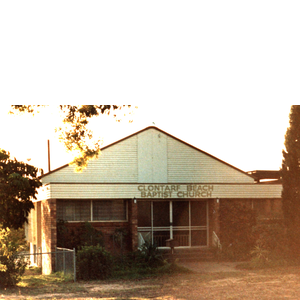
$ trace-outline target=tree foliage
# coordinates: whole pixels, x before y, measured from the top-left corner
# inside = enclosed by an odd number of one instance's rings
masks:
[[[296,105],[292,105],[290,113],[289,120],[290,125],[286,132],[285,139],[285,149],[283,152],[282,171],[282,184],[283,188],[282,192],[283,210],[284,217],[291,249],[295,255],[299,256],[300,252],[300,238],[299,240],[300,232],[300,106]]]
[[[23,256],[18,256],[19,253],[26,250],[26,243],[24,234],[22,230],[16,230],[7,228],[5,229],[0,226],[0,287],[12,286],[16,284],[24,273],[27,262]]]
[[[28,164],[10,158],[10,154],[5,151],[0,149],[0,224],[5,228],[7,227],[17,229],[22,227],[27,220],[29,212],[33,207],[32,198],[36,199],[37,188],[41,186],[40,180],[37,176],[38,169]]]
[[[86,280],[107,279],[111,275],[113,266],[113,260],[111,254],[107,251],[101,246],[97,245],[98,246],[83,246],[77,253],[77,260],[78,278],[81,279]]]
[[[72,163],[76,166],[77,171],[81,171],[90,159],[97,158],[100,152],[100,139],[93,140],[93,134],[92,130],[88,129],[88,124],[92,118],[104,114],[113,116],[119,122],[118,113],[128,105],[79,105],[75,106],[69,105],[60,105],[59,108],[62,115],[63,126],[56,128],[56,131],[60,133],[60,138],[68,151],[76,152],[76,157]],[[12,105],[13,111],[25,112],[34,114],[39,111],[41,105]]]

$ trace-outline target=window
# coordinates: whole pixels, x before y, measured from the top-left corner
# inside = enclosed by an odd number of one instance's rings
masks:
[[[191,225],[194,226],[207,226],[207,219],[206,202],[196,201],[191,201]]]
[[[182,201],[178,200],[166,201],[147,201],[141,200],[137,202],[138,206],[138,242],[140,247],[146,241],[156,243],[158,247],[166,247],[166,240],[171,237],[178,242],[178,247],[193,247],[208,246],[208,208],[207,201],[197,201],[191,200]]]
[[[138,201],[138,226],[141,227],[151,227],[151,201]]]
[[[189,202],[187,201],[173,201],[173,225],[176,226],[189,226]]]
[[[127,220],[127,206],[125,200],[57,200],[57,220],[72,221],[123,221]]]
[[[68,221],[90,221],[91,211],[91,206],[90,201],[82,200],[60,200],[58,201],[57,202],[57,219]]]
[[[92,200],[93,206],[93,221],[112,220],[126,220],[126,202],[123,200],[94,200],[93,202]]]

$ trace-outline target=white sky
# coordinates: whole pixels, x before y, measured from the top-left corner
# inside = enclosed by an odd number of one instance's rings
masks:
[[[300,58],[300,42],[299,38],[300,18],[299,1],[267,1],[263,0],[251,1],[230,0],[226,1],[154,1],[62,1],[29,1],[1,1],[0,6],[0,67],[1,98],[12,101],[47,102],[57,101],[63,103],[88,101],[94,103],[99,101],[125,103],[140,101],[159,102],[179,101],[220,102],[263,102],[276,103],[284,101],[295,102],[299,100]]]
[[[95,136],[103,139],[104,146],[153,124],[163,130],[225,161],[245,171],[260,169],[279,169],[282,161],[282,150],[284,146],[284,135],[288,126],[290,105],[286,104],[270,105],[246,105],[196,104],[192,107],[182,108],[182,104],[152,106],[152,105],[141,104],[131,117],[134,123],[129,123],[126,117],[119,123],[107,116],[101,116],[95,120]],[[56,168],[72,160],[72,156],[66,153],[62,144],[58,143],[58,136],[54,132],[54,127],[59,125],[59,120],[55,114],[56,110],[51,108],[47,109],[39,115],[29,116],[7,115],[10,106],[1,105],[0,126],[5,129],[1,134],[1,143],[0,147],[10,152],[20,160],[31,158],[30,163],[47,171],[47,139],[51,139],[51,168]]]
[[[0,103],[132,103],[139,106],[132,124],[104,122],[99,131],[106,144],[155,122],[158,127],[243,170],[264,169],[278,169],[281,164],[284,135],[287,127],[290,105],[299,103],[300,71],[300,17],[300,1],[175,1],[47,1],[0,1]],[[15,116],[7,120],[6,109],[1,106],[1,132],[0,147],[23,159],[28,157],[47,168],[46,140],[50,136],[52,141],[52,167],[57,167],[69,161],[62,147],[57,146],[51,130],[56,122],[53,118],[37,117],[28,122]]]

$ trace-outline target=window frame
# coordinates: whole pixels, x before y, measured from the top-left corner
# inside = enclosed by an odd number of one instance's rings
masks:
[[[92,200],[91,201],[91,221],[89,222],[128,222],[128,201],[125,199],[94,199]],[[93,201],[108,201],[112,202],[113,201],[124,201],[125,203],[125,219],[107,220],[92,220],[94,219],[93,216]]]
[[[56,205],[57,207],[58,202],[61,201],[65,202],[72,201],[85,201],[90,203],[90,216],[89,220],[85,221],[75,220],[76,221],[62,220],[70,223],[82,223],[84,222],[99,223],[126,222],[128,222],[128,199],[57,199]],[[125,203],[125,219],[124,219],[118,220],[120,219],[112,220],[93,220],[93,201],[124,201]],[[56,216],[56,220],[59,220],[58,217],[57,213]]]

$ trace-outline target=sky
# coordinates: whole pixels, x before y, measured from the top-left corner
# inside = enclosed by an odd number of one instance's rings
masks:
[[[103,140],[103,147],[149,126],[155,126],[184,141],[244,171],[259,170],[279,170],[282,160],[282,150],[284,146],[284,136],[289,123],[289,117],[290,105],[286,104],[270,105],[238,105],[214,104],[196,104],[185,109],[181,105],[163,104],[158,107],[147,104],[141,104],[138,108],[132,107],[132,114],[122,118],[120,122],[108,116],[101,116],[93,120],[93,126],[95,138]],[[57,107],[53,105],[42,110],[40,114],[30,115],[9,115],[10,106],[1,104],[0,126],[7,129],[2,131],[0,148],[4,149],[19,160],[26,161],[30,158],[30,164],[48,171],[47,140],[50,139],[51,168],[52,170],[70,162],[73,158],[72,154],[66,152],[63,145],[54,129],[61,125]]]
[[[11,116],[8,121],[4,105],[13,104],[85,103],[133,104],[139,106],[131,125],[126,121],[119,124],[107,119],[100,121],[98,133],[106,144],[152,124],[189,143],[245,171],[259,169],[278,169],[281,164],[284,136],[288,123],[290,104],[299,104],[300,94],[300,38],[300,6],[299,1],[232,1],[176,1],[77,1],[0,1],[0,53],[1,147],[18,157],[31,158],[32,163],[44,166],[47,159],[47,138],[51,139],[52,168],[70,161],[70,156],[66,155],[52,130],[58,121],[55,111],[29,119]]]
[[[53,101],[61,103],[103,102],[107,103],[166,102],[238,102],[242,103],[263,102],[276,103],[289,101],[295,104],[299,99],[300,61],[299,20],[300,5],[298,1],[259,0],[247,1],[234,0],[222,1],[177,1],[155,1],[97,1],[60,0],[46,1],[19,1],[0,1],[0,97],[6,101],[36,103],[49,103]]]

